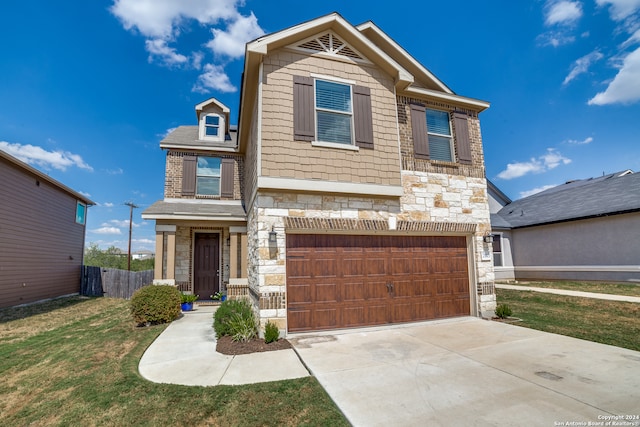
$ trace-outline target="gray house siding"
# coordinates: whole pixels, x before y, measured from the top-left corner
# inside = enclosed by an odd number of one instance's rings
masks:
[[[0,201],[0,302],[0,307],[12,306],[79,292],[85,232],[85,225],[76,223],[76,208],[78,200],[88,205],[94,203],[72,191],[25,164],[0,152]]]
[[[640,212],[573,221],[554,224],[515,229],[511,231],[513,242],[512,248],[516,279],[553,279],[627,281],[640,281]]]

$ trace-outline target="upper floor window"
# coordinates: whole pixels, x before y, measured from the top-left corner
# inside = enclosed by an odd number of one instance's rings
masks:
[[[452,135],[449,117],[449,113],[445,111],[426,109],[426,117],[430,157],[433,160],[439,160],[452,162],[454,158],[453,152]]]
[[[374,145],[371,90],[367,87],[358,85],[350,81],[329,76],[316,76],[311,77],[299,76],[293,76],[293,95],[294,103],[293,107],[294,129],[293,139],[297,141],[308,141],[315,145],[331,148],[345,148],[355,150],[362,148],[373,149]]]
[[[75,221],[76,223],[84,225],[86,221],[86,212],[87,208],[86,204],[83,203],[77,200]]]
[[[215,196],[220,196],[220,185],[221,159],[214,157],[207,157],[199,156],[197,160],[196,187],[196,195]]]
[[[209,113],[200,117],[199,135],[201,140],[216,141],[221,142],[225,140],[225,125],[224,118],[218,114]]]
[[[323,142],[328,142],[344,144],[352,144],[352,106],[351,85],[322,80],[315,80],[315,104],[316,110],[317,140]]]

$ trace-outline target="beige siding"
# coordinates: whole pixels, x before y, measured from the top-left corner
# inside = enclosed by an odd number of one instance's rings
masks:
[[[377,68],[309,56],[285,50],[278,50],[264,59],[264,69],[262,95],[262,155],[261,160],[262,176],[389,185],[401,185],[400,167],[394,86],[392,78]],[[309,76],[313,73],[347,79],[371,89],[371,96],[374,133],[374,150],[362,149],[358,152],[332,148],[312,147],[310,142],[293,141],[293,75]]]
[[[258,153],[257,136],[258,120],[257,122],[258,114],[258,105],[256,102],[252,116],[249,143],[246,152],[246,156],[244,174],[244,184],[246,192],[244,193],[245,206],[250,206],[252,197],[255,190],[258,171],[257,172]]]
[[[0,308],[79,292],[84,239],[84,226],[75,222],[76,207],[77,199],[15,165],[0,159],[0,180],[3,184],[0,188],[0,228],[1,232],[0,247]]]

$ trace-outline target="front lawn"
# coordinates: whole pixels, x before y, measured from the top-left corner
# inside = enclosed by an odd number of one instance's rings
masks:
[[[507,304],[513,311],[513,316],[523,320],[513,324],[544,331],[640,351],[640,303],[622,302],[559,295],[520,290],[496,289],[497,299],[498,304]]]
[[[327,425],[349,425],[314,377],[292,380],[241,386],[193,387],[150,383],[138,375],[137,366],[144,351],[165,326],[135,328],[128,312],[128,301],[104,298],[89,299],[69,298],[27,307],[0,310],[0,425],[80,425],[159,426],[232,425],[236,426]]]

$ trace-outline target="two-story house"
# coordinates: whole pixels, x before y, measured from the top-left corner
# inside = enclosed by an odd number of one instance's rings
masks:
[[[336,12],[263,37],[247,43],[237,129],[229,125],[229,109],[213,98],[196,106],[197,126],[179,126],[160,143],[167,152],[165,198],[144,211],[143,218],[156,220],[156,282],[168,282],[206,298],[215,291],[226,290],[231,298],[246,295],[253,303],[263,325],[269,319],[287,332],[335,329],[461,316],[489,315],[495,306],[490,240],[490,223],[479,116],[490,104],[456,94],[370,21],[354,27]]]

